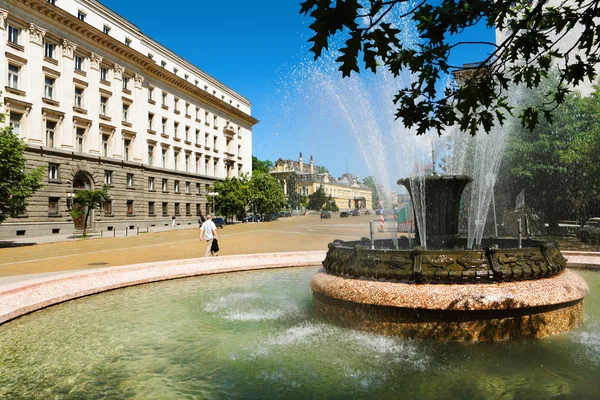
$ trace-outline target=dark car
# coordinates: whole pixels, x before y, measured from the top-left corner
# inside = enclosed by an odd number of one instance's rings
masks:
[[[331,213],[328,211],[322,211],[320,215],[320,218],[323,219],[330,219],[331,217]]]
[[[348,212],[344,211],[342,212],[340,212],[340,218],[346,218],[350,216],[350,214]]]
[[[357,209],[355,209],[351,211],[351,215],[354,216],[358,216],[360,215],[360,211]]]
[[[225,220],[223,218],[219,217],[211,219],[217,228],[224,228],[225,224]]]
[[[244,222],[260,222],[261,220],[260,216],[258,215],[249,215],[244,218]]]
[[[278,214],[264,214],[262,220],[263,221],[267,222],[268,221],[274,221],[278,219]]]

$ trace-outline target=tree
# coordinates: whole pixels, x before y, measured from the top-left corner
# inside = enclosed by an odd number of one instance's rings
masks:
[[[488,133],[496,120],[501,124],[513,108],[508,99],[511,84],[523,84],[530,88],[536,88],[554,65],[561,65],[557,85],[545,93],[545,101],[534,107],[525,107],[519,114],[522,124],[531,130],[541,121],[540,114],[551,123],[554,108],[565,101],[569,88],[587,80],[592,82],[596,76],[595,68],[599,65],[598,47],[600,43],[598,12],[599,0],[569,0],[552,7],[547,0],[534,1],[528,0],[441,0],[437,2],[420,1],[414,4],[406,0],[304,0],[300,12],[314,20],[310,26],[314,33],[309,41],[313,43],[311,50],[317,60],[329,46],[329,39],[341,31],[346,40],[339,47],[339,69],[344,77],[365,69],[375,72],[384,65],[395,77],[403,71],[409,71],[414,77],[408,86],[400,89],[394,100],[397,107],[396,116],[408,127],[416,126],[418,136],[434,129],[440,136],[446,127],[458,124],[460,129],[474,135],[481,126]],[[464,69],[449,63],[450,52],[458,48],[468,48],[474,44],[487,45],[491,50],[487,58],[480,63]],[[472,41],[462,41],[456,35],[480,23],[506,33],[505,39],[499,43]],[[412,20],[417,38],[415,46],[402,42],[403,24],[390,24],[390,15],[399,14],[401,18]],[[460,85],[447,86],[442,83],[450,73],[461,73]],[[561,41],[566,35],[573,35],[573,42],[566,47]]]
[[[317,173],[320,174],[328,173],[329,175],[329,171],[326,166],[321,166],[317,165],[316,168]]]
[[[83,236],[87,238],[87,229],[89,216],[94,209],[101,207],[103,203],[112,200],[108,192],[109,186],[105,184],[101,189],[87,190],[79,190],[74,193],[74,204],[79,206],[70,211],[70,215],[74,220],[81,217],[84,212]]]
[[[569,95],[563,104],[555,110],[553,126],[543,119],[533,131],[521,128],[511,132],[505,158],[502,164],[499,176],[503,177],[499,183],[501,192],[509,192],[513,200],[521,189],[525,190],[526,206],[536,212],[541,212],[551,228],[556,228],[558,220],[576,218],[583,224],[594,212],[600,212],[600,138],[598,134],[600,127],[598,116],[600,112],[600,88],[596,87],[592,97],[585,98],[575,95]]]
[[[269,160],[262,161],[258,160],[254,155],[252,158],[252,170],[253,174],[262,173],[266,173],[268,174],[273,167],[273,162]]]
[[[297,190],[297,173],[293,173],[289,175],[286,181],[287,193],[288,205],[292,210],[297,209],[300,205],[301,197]]]
[[[271,214],[279,212],[283,208],[286,203],[286,198],[282,188],[277,180],[269,174],[256,174],[258,175],[253,175],[249,183],[251,200],[256,208],[257,213],[262,214]]]
[[[339,208],[330,194],[329,196],[323,208],[322,207],[323,211],[339,212]]]
[[[25,143],[12,132],[12,128],[8,127],[0,130],[0,223],[4,222],[9,216],[14,216],[24,212],[27,205],[26,200],[37,190],[42,187],[42,180],[44,172],[43,167],[36,168],[29,172],[25,172],[25,158],[23,154],[26,147]],[[4,122],[4,116],[0,113],[0,122]]]
[[[322,185],[319,186],[319,187],[313,194],[309,195],[309,199],[308,208],[312,210],[321,210],[324,204],[326,203],[327,199],[324,189]]]
[[[373,208],[376,208],[379,203],[379,201],[381,198],[379,195],[379,185],[376,180],[373,176],[369,176],[365,178],[364,177],[362,183],[370,188],[372,192],[372,202]]]
[[[226,178],[223,182],[217,181],[214,185],[214,191],[219,193],[218,198],[218,204],[216,208],[220,214],[224,215],[226,219],[235,215],[240,218],[244,216],[246,206],[249,204],[251,196],[250,190],[248,182],[245,178],[241,179],[234,177],[232,178]]]

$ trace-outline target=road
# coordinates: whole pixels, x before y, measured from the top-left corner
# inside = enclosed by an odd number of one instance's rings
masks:
[[[199,242],[199,229],[195,228],[180,228],[166,231],[145,233],[137,236],[68,240],[54,243],[36,244],[28,246],[0,248],[0,277],[13,277],[34,274],[48,274],[63,271],[161,261],[203,257],[206,242]],[[233,255],[277,252],[327,250],[327,244],[335,239],[354,240],[369,236],[369,220],[377,220],[376,216],[358,216],[347,218],[339,218],[339,214],[333,213],[332,219],[320,219],[318,214],[285,218],[269,222],[249,223],[230,225],[218,230],[220,250],[219,255]],[[376,233],[376,238],[390,238],[390,233]]]

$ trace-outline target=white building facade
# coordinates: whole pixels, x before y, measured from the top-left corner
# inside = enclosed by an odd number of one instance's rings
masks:
[[[258,121],[251,116],[251,105],[248,100],[140,32],[138,28],[95,0],[0,0],[0,84],[5,121],[26,143],[27,170],[41,165],[46,171],[44,186],[29,199],[26,213],[11,218],[0,225],[0,239],[70,233],[74,227],[81,228],[81,221],[72,221],[68,212],[73,206],[69,200],[77,190],[100,188],[107,183],[112,200],[95,211],[87,226],[99,230],[170,225],[173,214],[180,224],[195,224],[199,216],[211,212],[212,202],[206,197],[214,181],[252,173],[252,128]]]

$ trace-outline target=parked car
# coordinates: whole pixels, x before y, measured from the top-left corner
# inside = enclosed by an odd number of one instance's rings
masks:
[[[260,215],[249,215],[244,218],[244,222],[260,222],[261,220]]]
[[[587,242],[591,240],[595,240],[596,241],[600,240],[600,217],[596,217],[594,218],[590,218],[587,222],[581,229],[578,235],[582,242]]]
[[[224,219],[220,217],[213,218],[213,222],[217,228],[224,228],[225,224],[225,220]]]
[[[355,209],[351,211],[351,215],[354,216],[358,216],[360,215],[360,211],[357,209]]]
[[[278,214],[264,214],[262,220],[263,221],[273,221],[278,219]]]
[[[323,219],[330,219],[331,217],[331,212],[327,211],[322,211],[320,215],[320,218]]]
[[[348,212],[344,211],[342,212],[340,212],[340,218],[347,218],[351,215]]]

